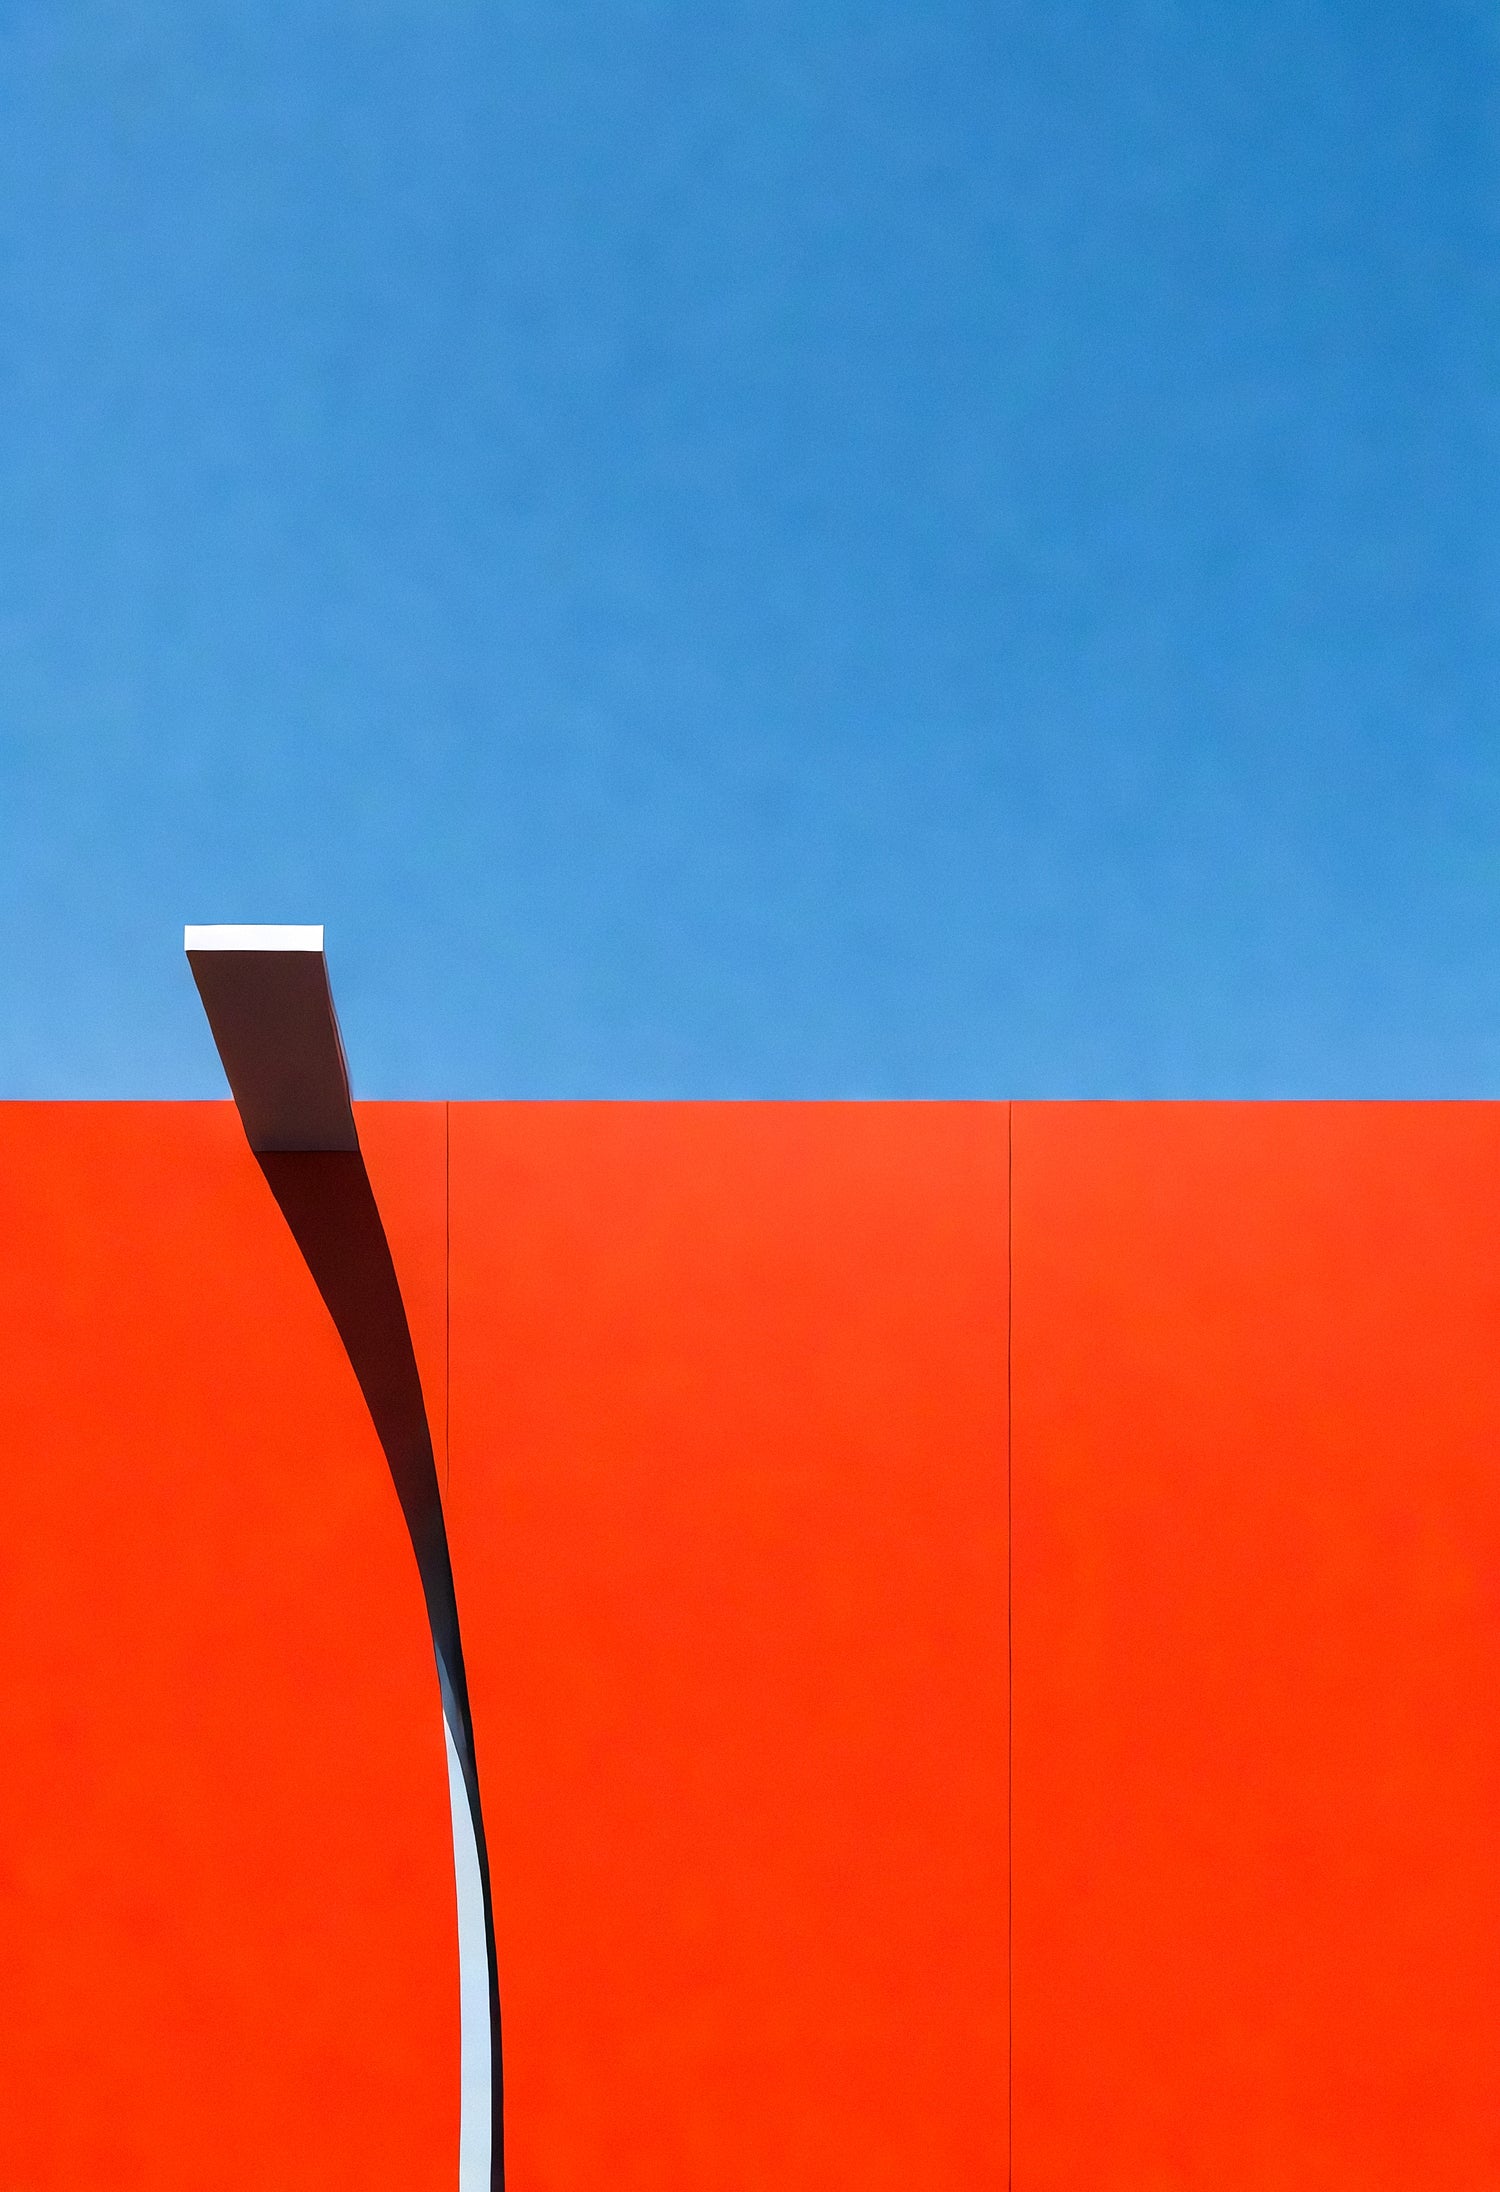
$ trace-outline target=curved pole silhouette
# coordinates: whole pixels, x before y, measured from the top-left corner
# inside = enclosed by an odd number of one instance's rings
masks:
[[[338,1332],[387,1462],[415,1554],[437,1665],[449,1769],[459,1923],[462,2090],[459,2192],[504,2192],[503,2092],[498,1983],[490,1876],[456,1597],[430,1429],[409,1326],[387,1238],[358,1141],[319,929],[188,929],[188,956],[252,1150]]]

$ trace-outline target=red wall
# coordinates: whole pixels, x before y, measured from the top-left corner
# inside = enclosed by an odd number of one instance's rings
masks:
[[[1500,2181],[1500,1108],[1490,1106],[1016,1106],[1014,1126],[1013,1438],[1015,2182],[1030,2192],[1212,2186],[1223,2192],[1472,2192]]]
[[[457,2130],[457,1971],[443,1741],[424,1609],[384,1464],[328,1320],[227,1105],[0,1106],[0,2181],[8,2192],[112,2192],[115,2187],[452,2190]]]
[[[1005,2169],[1006,1942],[1005,1114],[976,1107],[578,1106],[452,1107],[452,1538],[489,1819],[516,2186],[679,2192],[995,2185]]]
[[[1125,2191],[1468,2191],[1500,2181],[1500,1665],[1500,1128],[1489,1106],[360,1106],[361,1132],[407,1300],[445,1482],[492,1851],[515,2192],[840,2186]],[[0,2186],[422,2187],[456,2180],[456,1963],[441,1726],[415,1567],[352,1376],[228,1105],[0,1106],[0,2088]]]

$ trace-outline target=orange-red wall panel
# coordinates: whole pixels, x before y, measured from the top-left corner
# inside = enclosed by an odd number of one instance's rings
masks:
[[[1000,2184],[1007,2173],[1008,1987],[1013,1986],[1016,2192],[1188,2188],[1465,2192],[1500,2180],[1500,1747],[1488,1707],[1500,1674],[1500,1129],[1490,1106],[1017,1106],[1009,1242],[1005,1106],[360,1106],[361,1131],[407,1304],[447,1493],[495,1879],[515,2192]],[[0,1482],[0,2071],[0,2182],[23,2186],[450,2186],[456,2151],[457,2004],[450,1849],[435,1678],[414,1566],[375,1440],[332,1328],[227,1105],[0,1106],[0,1393],[9,1447]]]
[[[227,1104],[0,1106],[0,1811],[0,2182],[21,2192],[182,2188],[451,2192],[457,2153],[457,1990],[451,1849],[437,1687],[416,1572],[385,1466],[331,1325]],[[405,1196],[402,1259],[419,1292],[442,1288],[442,1262],[415,1272],[442,1207],[442,1107],[425,1120],[375,1126],[387,1180]]]
[[[509,2150],[517,2192],[827,2192],[828,2186],[966,2188],[1004,2181],[1006,2049],[1005,1108],[997,1106],[454,1105],[451,1110],[452,1358],[450,1520],[490,1837],[505,2027]]]
[[[1014,1114],[1013,1483],[1014,1755],[1014,2181],[1018,2192],[1271,2192],[1467,2192],[1500,2182],[1500,1135],[1494,1106],[1017,1106]]]

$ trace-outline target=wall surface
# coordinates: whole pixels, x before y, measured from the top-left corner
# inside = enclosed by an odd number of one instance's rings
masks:
[[[1491,1707],[1500,1673],[1500,1122],[1488,1106],[369,1105],[359,1126],[408,1308],[444,1483],[489,1828],[505,2028],[508,2151],[515,2192],[914,2185],[936,2192],[1199,2192],[1465,2192],[1500,2179],[1500,1748]],[[457,2180],[458,2028],[451,1855],[436,1684],[415,1570],[380,1453],[328,1318],[227,1105],[0,1106],[0,1581],[0,2185],[447,2188]]]
[[[0,1106],[0,1893],[0,2185],[23,2192],[146,2187],[451,2190],[457,2130],[457,1973],[443,1743],[423,1601],[380,1451],[328,1319],[227,1105]]]
[[[994,1107],[453,1106],[451,1532],[489,1810],[517,2185],[626,2191],[996,2184],[1006,2167],[1005,1112]]]
[[[1500,2178],[1500,1111],[1491,1106],[1016,1106],[1013,1222],[1014,2182],[1032,2192],[1085,2186],[1461,2192]]]

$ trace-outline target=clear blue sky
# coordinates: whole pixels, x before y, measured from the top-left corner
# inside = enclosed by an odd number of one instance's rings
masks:
[[[357,1086],[366,1095],[1500,1095],[1500,281],[1500,42],[1482,0],[384,0],[0,0],[0,1094],[128,1096],[221,1092],[179,943],[184,920],[323,920]]]

